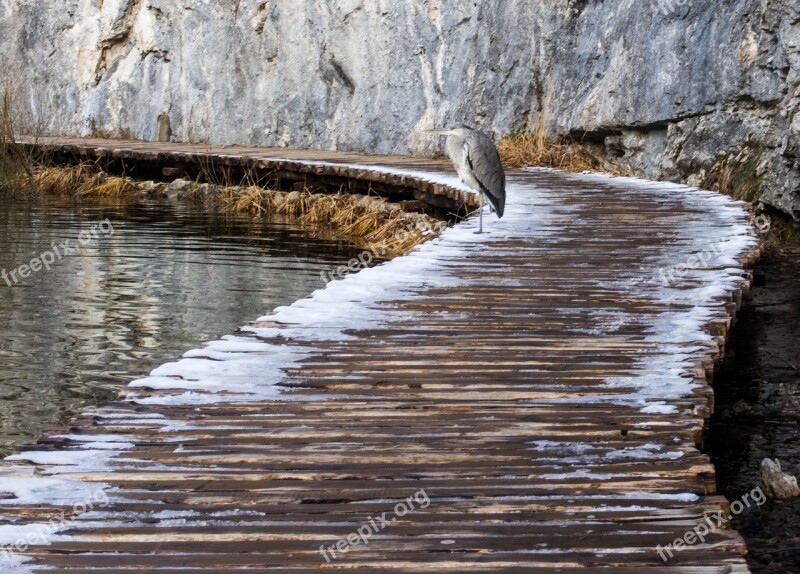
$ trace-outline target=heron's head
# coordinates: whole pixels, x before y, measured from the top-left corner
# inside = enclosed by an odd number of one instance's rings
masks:
[[[463,137],[474,129],[463,123],[457,123],[452,125],[446,129],[442,129],[426,130],[426,134],[427,133],[434,135],[444,135],[448,136],[455,135]]]

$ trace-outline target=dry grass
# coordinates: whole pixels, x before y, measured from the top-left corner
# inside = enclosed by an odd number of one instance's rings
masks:
[[[9,193],[13,192],[13,187],[23,181],[29,186],[37,167],[46,164],[49,156],[45,152],[17,145],[17,136],[19,132],[32,136],[35,143],[44,129],[41,121],[36,119],[36,115],[32,110],[30,104],[30,96],[6,75],[0,82],[0,192]]]
[[[761,150],[746,145],[736,156],[721,156],[708,172],[700,187],[727,194],[736,199],[753,203],[757,202],[762,193],[763,181],[763,174],[759,172],[758,166],[761,161]]]
[[[335,195],[319,195],[316,200],[312,201],[310,207],[302,217],[302,221],[314,224],[326,224],[332,222],[335,215],[342,205],[342,198],[340,194]]]
[[[294,191],[287,194],[281,194],[282,201],[275,203],[275,212],[280,215],[298,218],[302,217],[309,209],[311,202],[311,194],[307,192]]]
[[[47,195],[53,196],[111,197],[124,195],[136,189],[136,184],[128,178],[110,176],[102,172],[96,164],[83,163],[73,166],[51,166],[46,158],[16,144],[16,121],[21,117],[17,110],[22,109],[18,96],[13,87],[6,83],[0,87],[0,192],[15,196]],[[34,133],[39,133],[40,128],[34,128]]]
[[[16,135],[14,107],[14,101],[15,97],[12,89],[5,84],[1,89],[0,96],[0,191],[4,191],[9,189],[20,180],[29,179],[33,176],[33,159],[16,145]]]
[[[268,193],[264,190],[258,187],[249,187],[245,188],[233,187],[228,186],[221,189],[217,198],[220,209],[223,213],[234,214],[244,214],[252,216],[259,217],[273,213],[273,205]]]
[[[404,254],[415,246],[436,236],[446,227],[446,223],[426,215],[405,213],[398,204],[392,204],[379,197],[346,194],[342,193],[334,194],[312,193],[308,191],[274,192],[251,186],[246,188],[227,187],[222,189],[219,195],[219,207],[222,212],[230,214],[244,214],[257,217],[278,215],[297,218],[304,223],[333,226],[363,247],[388,258]]]
[[[797,249],[800,245],[800,226],[794,223],[787,217],[782,214],[773,214],[770,218],[771,227],[766,236],[766,243],[769,248],[777,249],[790,248]]]
[[[67,167],[49,165],[44,157],[36,156],[16,144],[16,129],[15,122],[17,115],[14,110],[19,108],[15,103],[15,94],[13,89],[6,85],[0,88],[0,192],[16,196],[46,195],[51,196],[101,196],[105,197],[122,195],[135,189],[135,184],[127,178],[107,176],[94,164],[84,163]]]
[[[552,168],[570,172],[597,171],[605,171],[620,175],[624,172],[619,168],[608,165],[603,159],[594,153],[584,144],[569,138],[558,138],[550,136],[542,130],[535,132],[525,132],[512,134],[502,139],[497,146],[505,167],[527,167],[532,166]]]
[[[125,177],[111,176],[101,174],[84,183],[79,189],[77,193],[82,197],[119,197],[127,195],[134,192],[137,188],[136,184],[130,179]]]
[[[32,187],[28,191],[51,196],[66,196],[75,194],[94,178],[96,172],[87,164],[82,163],[76,166],[60,167],[43,167],[37,169],[30,183]],[[25,189],[21,184],[20,189]]]
[[[7,181],[7,192],[13,195],[24,196],[79,197],[83,198],[98,197],[118,197],[134,192],[137,188],[136,183],[128,177],[111,176],[103,172],[94,164],[82,163],[74,166],[45,166],[33,167],[30,176],[23,172],[16,173],[14,177]]]

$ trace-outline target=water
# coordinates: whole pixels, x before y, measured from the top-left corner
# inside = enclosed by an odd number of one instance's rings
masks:
[[[717,408],[711,427],[708,445],[717,468],[720,492],[733,502],[760,485],[760,465],[764,458],[780,459],[784,471],[800,477],[800,333],[797,326],[800,313],[800,279],[796,271],[800,265],[800,249],[787,248],[782,250],[771,249],[756,269],[757,282],[741,312],[715,385]],[[759,508],[736,517],[733,523],[748,543],[750,568],[754,574],[783,573],[800,573],[800,499],[771,501]]]
[[[6,270],[6,278],[0,278],[0,452],[7,453],[14,445],[35,440],[46,426],[64,422],[85,407],[115,397],[123,385],[204,342],[225,335],[277,306],[289,304],[323,286],[319,273],[349,260],[358,252],[353,245],[284,222],[263,223],[212,216],[193,206],[155,203],[107,202],[76,205],[30,203],[0,198],[0,271]],[[56,262],[22,279],[19,267],[37,257]],[[73,248],[80,245],[81,232],[87,244],[77,253],[64,257],[63,241]]]

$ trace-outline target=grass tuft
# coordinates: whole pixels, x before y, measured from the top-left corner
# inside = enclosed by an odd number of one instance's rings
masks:
[[[727,194],[736,199],[753,203],[757,202],[762,193],[764,174],[760,173],[759,166],[761,160],[762,150],[749,144],[735,155],[724,155],[718,158],[716,163],[709,171],[702,183],[701,187]]]
[[[119,197],[127,195],[134,192],[137,188],[136,184],[128,178],[115,176],[100,175],[84,182],[78,189],[78,194],[82,197]]]
[[[776,213],[770,216],[770,229],[766,236],[766,242],[769,247],[774,248],[791,248],[795,249],[800,248],[800,226],[789,218],[783,214]]]
[[[16,133],[14,109],[14,93],[10,86],[4,84],[0,89],[0,191],[7,191],[20,183],[33,178],[33,158],[20,150],[16,144]]]
[[[88,186],[88,183],[94,179],[97,172],[87,164],[82,163],[75,166],[61,167],[43,167],[37,168],[31,181],[31,187],[27,191],[50,196],[69,196],[77,193],[82,189]]]
[[[18,172],[11,178],[6,180],[4,191],[15,196],[31,196],[72,197],[76,196],[84,198],[95,197],[119,197],[136,191],[138,185],[128,177],[111,176],[103,172],[92,163],[81,163],[73,166],[43,166],[33,167],[30,176],[23,172]]]
[[[615,168],[606,164],[601,157],[595,154],[584,144],[570,138],[559,138],[548,135],[542,130],[535,132],[521,132],[509,135],[502,139],[497,145],[502,161],[506,167],[528,167],[532,166],[545,167],[571,172],[596,171],[610,171],[614,173],[621,173],[620,168]]]
[[[257,187],[238,188],[226,187],[220,193],[218,207],[225,214],[242,214],[259,217],[274,216],[285,216],[297,218],[303,223],[332,226],[346,235],[360,246],[378,253],[381,257],[390,258],[404,254],[424,241],[437,236],[448,224],[427,215],[407,213],[397,204],[392,204],[379,197],[339,193],[332,195],[307,191],[294,191],[290,192],[270,191]]]
[[[245,188],[226,186],[220,192],[219,200],[222,212],[232,214],[246,214],[251,216],[260,217],[273,212],[274,206],[272,199],[266,191],[258,187],[253,186]]]

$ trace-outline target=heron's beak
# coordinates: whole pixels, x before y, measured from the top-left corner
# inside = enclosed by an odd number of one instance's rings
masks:
[[[436,129],[432,129],[434,130],[425,130],[424,134],[425,133],[433,135],[449,135],[450,131],[448,130]]]

